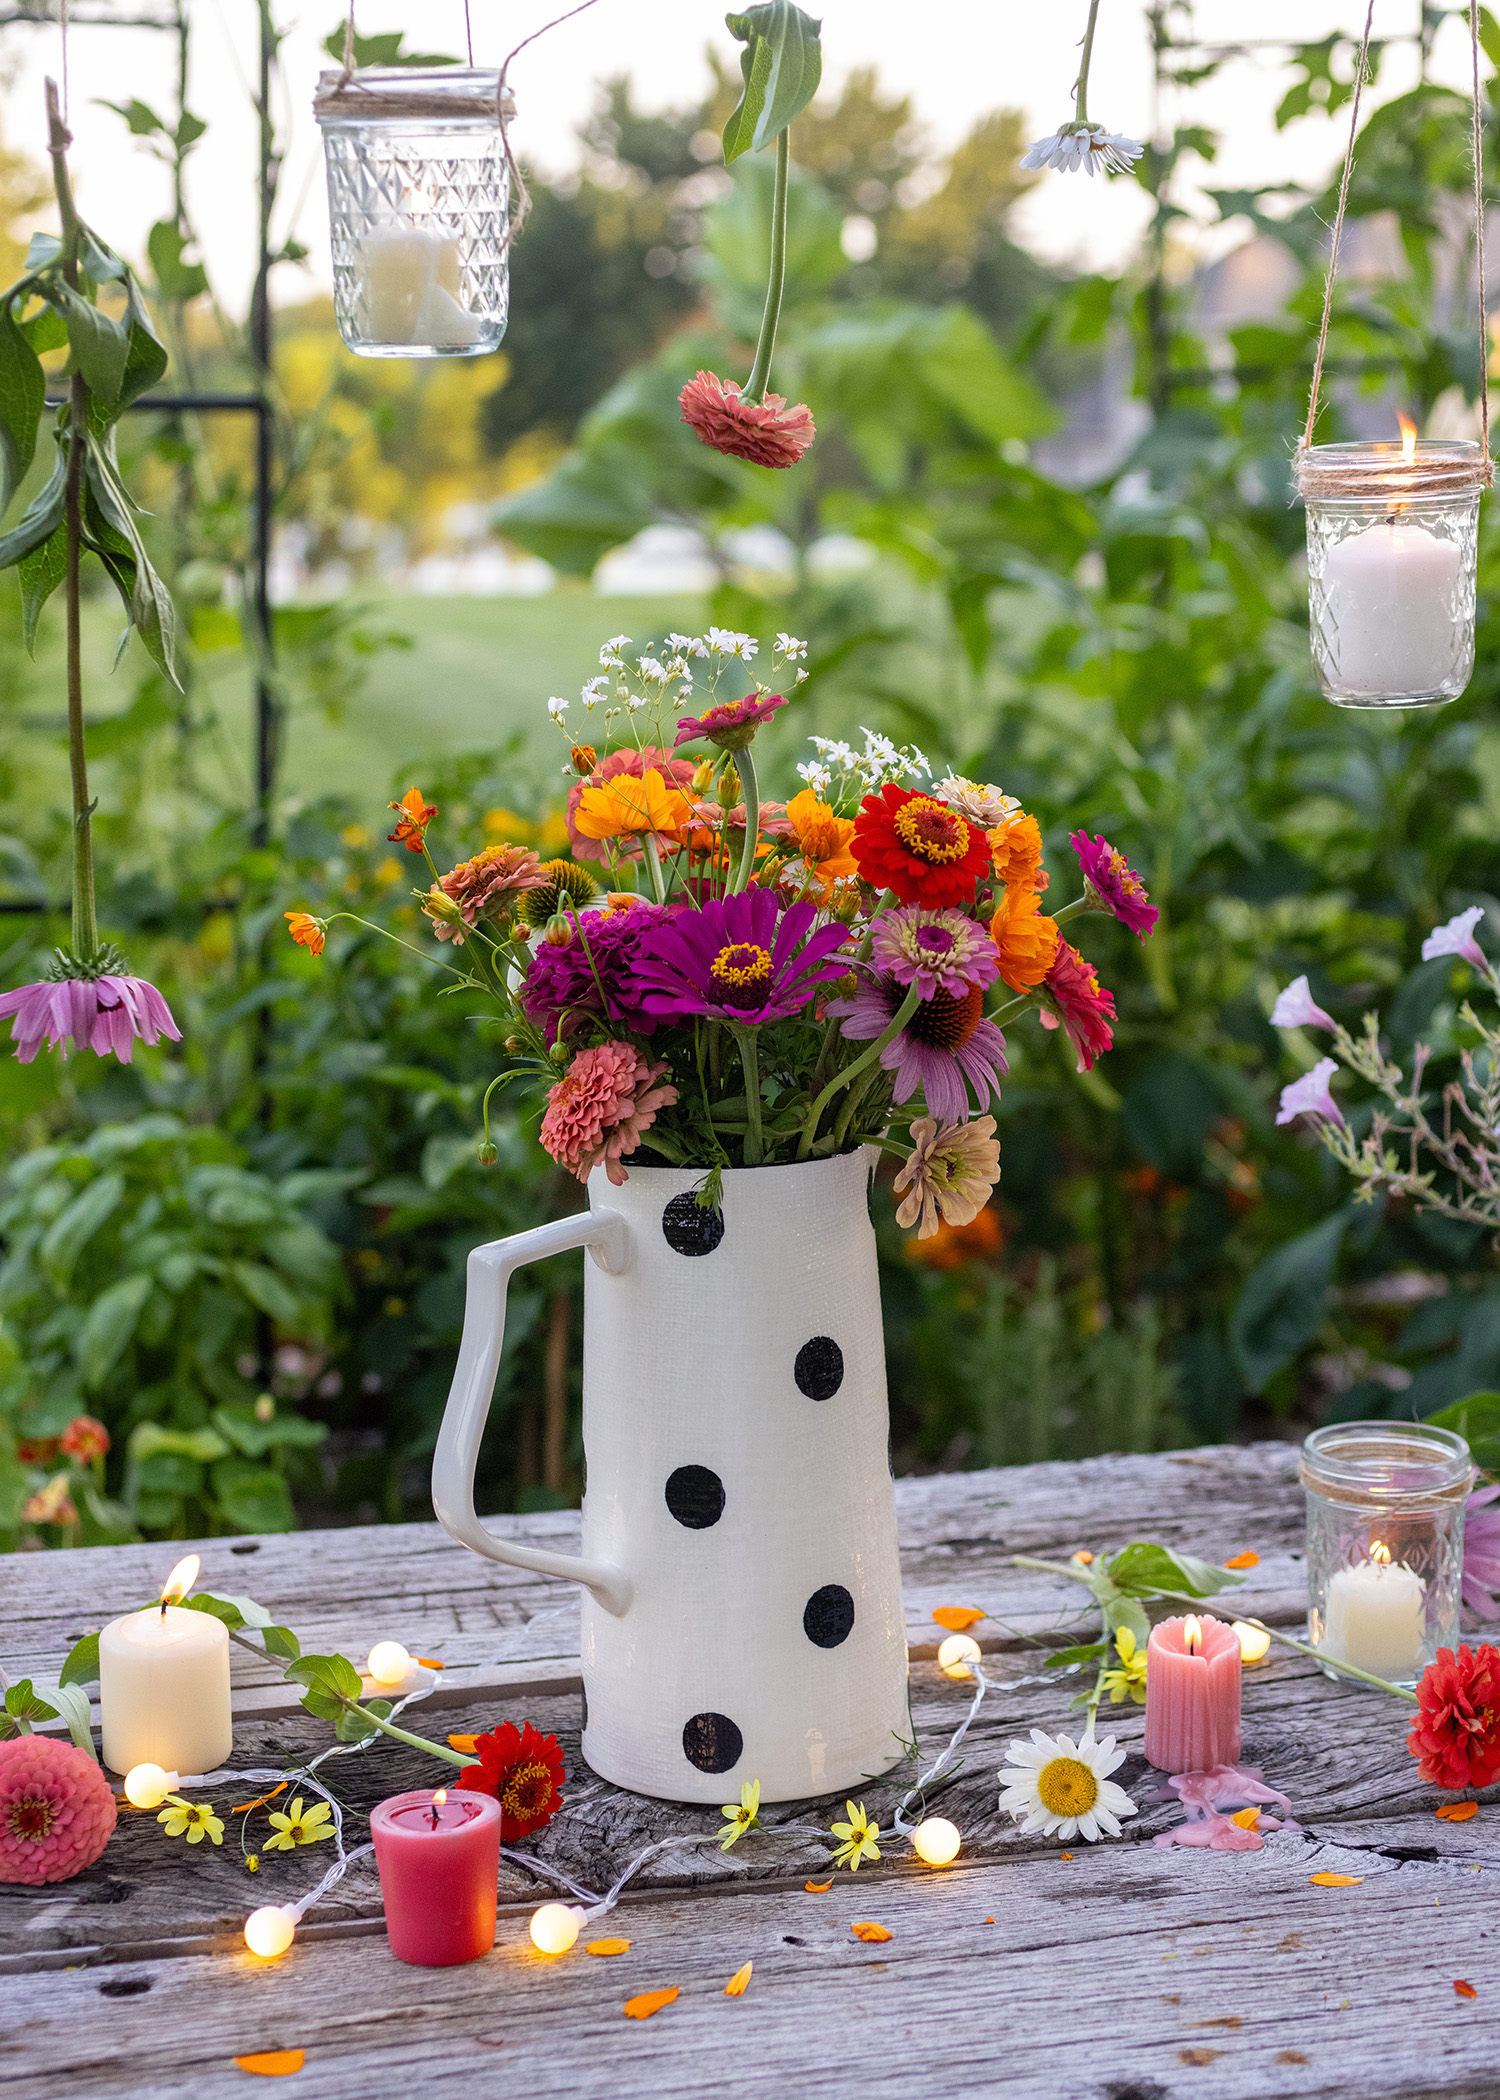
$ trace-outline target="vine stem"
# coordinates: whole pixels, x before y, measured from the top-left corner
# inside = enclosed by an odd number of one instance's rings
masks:
[[[799,1161],[807,1159],[823,1111],[835,1094],[873,1064],[915,1013],[921,997],[919,985],[914,984],[885,1030],[866,1049],[861,1055],[833,1077],[816,1098],[809,1112],[797,1156]]]
[[[758,1061],[758,1048],[754,1027],[734,1025],[734,1033],[740,1052],[747,1107],[747,1132],[744,1145],[745,1165],[750,1166],[761,1164],[763,1156],[762,1110]]]
[[[783,297],[785,279],[789,174],[789,130],[788,126],[777,135],[772,220],[770,273],[766,300],[753,368],[742,398],[760,404],[767,388]]]
[[[441,1746],[396,1726],[372,1713],[368,1707],[360,1705],[357,1701],[346,1699],[344,1703],[350,1712],[358,1712],[379,1731],[394,1739],[461,1768],[467,1767],[474,1762],[472,1758],[447,1746]]]

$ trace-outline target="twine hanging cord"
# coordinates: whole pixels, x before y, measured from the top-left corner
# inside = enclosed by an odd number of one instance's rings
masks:
[[[1472,78],[1471,150],[1473,167],[1480,357],[1481,443],[1422,444],[1413,462],[1403,462],[1399,447],[1314,446],[1313,439],[1356,144],[1362,94],[1366,77],[1375,0],[1369,0],[1354,79],[1349,137],[1341,178],[1306,423],[1296,454],[1295,479],[1301,496],[1325,499],[1376,497],[1388,493],[1410,500],[1459,494],[1489,487],[1494,479],[1489,440],[1488,377],[1489,344],[1485,263],[1485,215],[1483,185],[1483,148],[1477,4],[1470,6]]]

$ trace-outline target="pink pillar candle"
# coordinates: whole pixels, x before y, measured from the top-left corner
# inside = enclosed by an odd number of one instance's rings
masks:
[[[1175,1775],[1237,1764],[1241,1745],[1241,1651],[1238,1637],[1230,1626],[1206,1615],[1195,1621],[1200,1631],[1194,1643],[1188,1643],[1188,1618],[1170,1618],[1153,1628],[1148,1645],[1144,1754],[1149,1764]]]
[[[370,1818],[391,1950],[401,1960],[419,1966],[453,1966],[471,1961],[489,1952],[495,1938],[501,1811],[497,1798],[472,1791],[406,1792],[378,1804]]]

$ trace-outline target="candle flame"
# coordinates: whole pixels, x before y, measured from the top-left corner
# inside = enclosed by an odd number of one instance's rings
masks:
[[[163,1605],[180,1602],[188,1593],[197,1579],[201,1565],[199,1555],[187,1555],[175,1566],[169,1575],[160,1594]]]
[[[440,1807],[446,1803],[447,1797],[447,1793],[446,1789],[437,1789],[433,1795],[433,1803],[434,1807]]]
[[[1183,1623],[1183,1631],[1186,1650],[1189,1654],[1195,1653],[1201,1645],[1202,1637],[1202,1628],[1199,1619],[1193,1615],[1187,1615]]]
[[[1405,413],[1398,412],[1398,423],[1401,431],[1402,459],[1404,465],[1409,465],[1413,462],[1417,433],[1417,426]]]
[[[1392,1557],[1390,1548],[1382,1542],[1376,1541],[1371,1543],[1370,1552],[1370,1558],[1378,1567],[1384,1567],[1390,1564]]]

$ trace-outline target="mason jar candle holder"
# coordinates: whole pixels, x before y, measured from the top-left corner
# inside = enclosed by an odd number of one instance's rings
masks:
[[[1465,1500],[1477,1476],[1466,1441],[1450,1431],[1424,1424],[1372,1421],[1331,1424],[1313,1432],[1304,1443],[1299,1473],[1307,1494],[1308,1641],[1330,1658],[1410,1689],[1441,1647],[1456,1648],[1459,1638]]]
[[[323,134],[328,185],[335,311],[345,345],[360,356],[417,358],[485,355],[499,347],[508,320],[509,175],[500,124],[499,75],[489,68],[398,67],[323,72],[313,108]]]
[[[1410,429],[1401,442],[1336,443],[1310,447],[1299,456],[1295,481],[1305,501],[1311,650],[1321,690],[1334,705],[1368,709],[1428,707],[1445,704],[1463,693],[1473,670],[1479,498],[1490,477],[1489,460],[1474,441],[1418,440]]]

